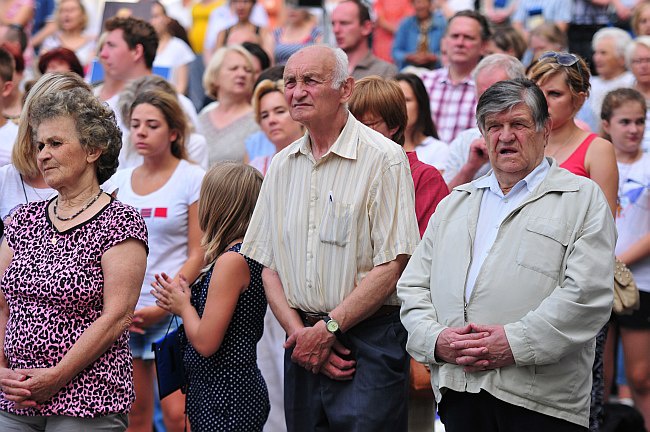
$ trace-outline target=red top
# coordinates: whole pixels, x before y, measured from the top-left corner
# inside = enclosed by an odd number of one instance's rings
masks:
[[[560,166],[574,174],[588,178],[591,178],[585,167],[585,159],[586,153],[590,145],[597,136],[598,135],[591,133],[579,146]]]
[[[409,162],[415,190],[415,210],[421,238],[426,229],[427,225],[439,202],[450,193],[442,176],[438,170],[432,166],[421,162],[417,157],[416,152],[412,152],[406,152]]]

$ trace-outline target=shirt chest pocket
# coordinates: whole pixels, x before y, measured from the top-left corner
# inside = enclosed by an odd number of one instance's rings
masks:
[[[352,205],[338,202],[334,202],[330,200],[327,204],[322,217],[319,236],[321,241],[339,246],[345,246],[349,241],[351,231],[352,213]]]
[[[569,240],[570,232],[566,224],[558,219],[532,218],[527,224],[524,232],[522,236],[517,256],[517,263],[526,268],[536,271],[556,280],[559,278],[560,269]]]

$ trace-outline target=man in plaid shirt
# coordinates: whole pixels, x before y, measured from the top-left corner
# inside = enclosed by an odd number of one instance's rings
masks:
[[[449,143],[462,131],[476,126],[475,112],[477,103],[475,84],[470,74],[480,60],[490,35],[488,23],[485,17],[477,12],[468,10],[458,12],[450,18],[444,40],[448,59],[448,67],[425,73],[422,78],[430,98],[432,116],[438,131],[440,140]]]

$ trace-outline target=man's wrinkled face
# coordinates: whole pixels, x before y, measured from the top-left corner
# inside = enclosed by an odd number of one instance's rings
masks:
[[[334,57],[329,49],[317,47],[303,50],[293,55],[286,64],[284,73],[285,95],[293,119],[307,126],[313,121],[330,121],[341,106],[342,100],[342,89],[333,87],[333,79],[335,63]]]
[[[548,125],[540,131],[536,131],[536,126],[530,109],[522,102],[509,110],[499,113],[488,115],[486,118],[483,132],[488,150],[489,159],[498,180],[501,175],[516,176],[519,180],[524,178],[538,166],[544,156],[544,150],[550,130]]]

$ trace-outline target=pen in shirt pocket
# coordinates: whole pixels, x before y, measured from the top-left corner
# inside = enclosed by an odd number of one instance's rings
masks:
[[[328,196],[329,196],[329,202],[332,203],[333,203],[333,193],[330,189]]]

